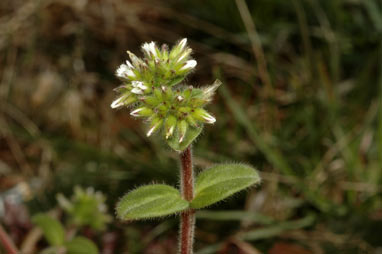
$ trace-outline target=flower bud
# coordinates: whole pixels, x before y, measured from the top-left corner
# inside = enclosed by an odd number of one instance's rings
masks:
[[[183,98],[187,101],[191,96],[192,92],[192,87],[188,87],[190,88],[185,89],[182,93]]]
[[[134,54],[132,52],[128,51],[127,52],[127,53],[129,56],[133,65],[136,67],[142,67],[147,65],[139,58]]]
[[[208,102],[210,102],[216,91],[218,87],[222,84],[220,80],[215,80],[215,82],[210,86],[202,88],[203,94],[203,99],[204,99]]]
[[[118,108],[122,106],[128,106],[133,103],[137,101],[137,99],[129,94],[125,94],[123,95],[117,99],[113,101],[112,105],[111,103],[111,108]]]
[[[179,107],[178,110],[179,112],[184,113],[188,113],[192,110],[191,109],[190,107]]]
[[[198,127],[198,125],[195,119],[191,115],[187,115],[186,120],[189,125],[193,127]]]
[[[180,68],[180,71],[188,71],[194,68],[195,68],[195,67],[197,64],[198,63],[194,60],[189,60],[183,65],[184,66]]]
[[[165,126],[166,138],[167,139],[173,135],[177,122],[177,120],[175,116],[171,115],[169,116],[168,116],[165,122]]]
[[[149,58],[154,58],[158,57],[158,50],[155,44],[155,42],[151,42],[149,43],[145,43],[142,45],[142,49],[145,55]]]
[[[192,117],[196,118],[195,119],[205,123],[213,124],[216,120],[216,119],[205,110],[201,108],[198,108],[194,110],[195,111],[191,113]]]
[[[175,58],[179,56],[186,48],[187,43],[187,39],[185,38],[183,39],[176,44],[172,49],[169,56],[171,58]]]
[[[178,44],[177,46],[178,46],[180,51],[182,51],[186,46],[187,42],[187,38],[183,38]]]
[[[164,89],[163,90],[163,91],[165,99],[169,101],[170,100],[173,98],[173,92],[171,88],[167,89],[168,88]]]
[[[136,109],[129,114],[136,117],[147,117],[152,115],[153,113],[152,109],[146,107],[143,107]]]
[[[178,63],[183,63],[181,62],[186,61],[191,54],[192,50],[189,48],[187,49],[179,55],[178,59],[175,61]]]
[[[158,97],[152,96],[146,96],[148,97],[144,97],[143,100],[145,103],[151,106],[155,106],[159,104],[160,103],[158,99],[156,98]]]
[[[186,120],[181,120],[179,123],[178,127],[179,133],[179,142],[180,144],[183,140],[186,134],[188,128],[188,124]]]
[[[190,100],[190,104],[194,107],[197,108],[205,105],[208,101],[204,99],[196,98],[194,98]]]
[[[159,107],[156,108],[159,112],[163,114],[167,113],[167,112],[169,108],[163,103],[157,106]]]
[[[162,91],[160,89],[156,88],[153,90],[153,92],[156,98],[160,101],[164,100],[163,99],[162,95]]]
[[[148,131],[146,135],[147,135],[148,138],[150,136],[162,126],[163,121],[162,119],[158,117],[154,117],[151,122],[149,131]]]

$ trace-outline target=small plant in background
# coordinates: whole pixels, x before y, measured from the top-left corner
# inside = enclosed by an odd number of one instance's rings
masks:
[[[57,194],[57,199],[61,208],[68,214],[69,223],[77,227],[83,227],[88,226],[93,229],[97,231],[101,231],[105,229],[108,223],[111,222],[112,217],[107,213],[107,207],[105,203],[106,198],[100,191],[96,191],[92,188],[88,188],[85,190],[80,187],[76,186],[74,189],[74,194],[69,201],[63,194]]]
[[[184,83],[186,76],[193,71],[197,63],[191,56],[192,50],[187,45],[187,39],[182,39],[170,51],[167,45],[163,45],[159,48],[154,42],[142,44],[143,59],[139,58],[131,52],[127,51],[131,61],[127,61],[117,69],[116,74],[124,83],[115,90],[119,93],[118,98],[111,104],[111,108],[130,107],[132,116],[145,119],[148,124],[147,137],[155,133],[160,133],[166,143],[174,150],[180,153],[181,168],[180,173],[180,190],[166,184],[153,184],[140,187],[128,193],[121,199],[116,208],[117,216],[122,220],[133,220],[160,217],[179,213],[181,218],[179,242],[179,253],[184,254],[193,254],[195,211],[220,201],[242,190],[260,182],[259,176],[256,170],[248,165],[240,164],[219,164],[203,171],[194,179],[191,145],[201,132],[204,124],[212,124],[217,120],[203,108],[211,102],[216,89],[222,84],[217,79],[213,85],[200,88],[195,88]]]
[[[32,217],[32,222],[38,226],[43,232],[45,238],[49,245],[46,249],[40,252],[44,254],[55,254],[59,253],[74,254],[98,254],[99,252],[96,244],[86,237],[80,236],[76,236],[78,231],[88,227],[96,231],[101,231],[105,229],[107,225],[111,220],[111,216],[107,214],[104,195],[100,192],[95,192],[93,188],[88,188],[85,190],[80,187],[74,187],[74,194],[69,201],[63,194],[57,194],[57,198],[60,205],[66,213],[67,221],[67,228],[57,219],[46,213],[40,213]]]

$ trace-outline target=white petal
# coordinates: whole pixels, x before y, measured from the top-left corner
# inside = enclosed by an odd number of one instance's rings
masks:
[[[132,93],[137,94],[143,94],[143,91],[141,89],[137,88],[133,88],[131,91]]]
[[[151,136],[152,134],[156,129],[160,123],[159,121],[158,123],[153,126],[147,133],[147,137]]]
[[[132,78],[135,77],[135,73],[130,69],[128,69],[125,74],[127,76]]]
[[[177,96],[177,100],[180,102],[183,101],[184,97],[183,99],[183,96],[179,96],[181,95]]]
[[[182,56],[178,58],[177,62],[180,62],[188,55],[186,51]]]
[[[206,114],[203,115],[203,119],[204,119],[208,122],[206,123],[212,124],[216,122],[216,119],[212,116],[206,113]]]
[[[194,60],[188,60],[186,63],[180,70],[185,70],[194,68],[197,64],[198,63]]]
[[[135,67],[129,62],[131,61],[126,60],[126,64],[130,69],[131,67],[131,69]]]
[[[149,45],[148,43],[144,43],[142,46],[142,48],[145,52],[145,53],[149,55],[150,54]]]
[[[143,108],[139,108],[135,110],[130,113],[130,115],[135,116],[136,117],[140,115],[138,113],[142,110],[143,110]]]
[[[157,55],[156,49],[155,42],[151,42],[149,43],[145,43],[142,45],[142,49],[144,50],[147,55],[151,55],[151,54],[156,57]]]
[[[154,56],[157,56],[156,47],[155,43],[154,42],[150,42],[149,46],[150,48],[150,50]]]
[[[126,64],[122,64],[117,68],[116,72],[116,76],[120,78],[124,78],[126,77],[125,74],[128,70],[128,66]]]
[[[122,96],[118,98],[112,102],[111,107],[112,108],[117,108],[123,106],[124,102],[123,104],[123,100],[127,97],[126,96]]]
[[[168,131],[166,134],[166,139],[167,139],[172,135],[174,130],[174,126],[172,126]]]
[[[140,83],[141,84],[144,84],[140,81],[132,81],[132,86],[134,87],[138,87]]]
[[[141,81],[140,85],[139,83],[137,87],[141,89],[141,90],[145,90],[149,87],[145,86]]]
[[[180,50],[183,50],[187,43],[187,38],[182,39],[179,43],[179,46]]]

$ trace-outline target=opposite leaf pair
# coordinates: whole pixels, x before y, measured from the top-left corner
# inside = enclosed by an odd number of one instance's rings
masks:
[[[125,195],[118,204],[116,210],[119,218],[125,220],[131,220],[144,219],[164,216],[176,213],[189,209],[200,209],[220,201],[252,185],[260,183],[260,178],[256,170],[249,166],[241,164],[220,164],[212,167],[200,173],[196,179],[195,188],[195,197],[190,203],[182,198],[180,192],[176,189],[170,186],[162,184],[158,184],[143,186]]]

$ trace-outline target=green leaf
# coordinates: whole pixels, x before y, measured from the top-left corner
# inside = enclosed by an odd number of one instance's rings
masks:
[[[84,237],[79,236],[74,238],[70,241],[65,244],[65,245],[67,249],[67,254],[98,254],[99,252],[97,246],[90,240]]]
[[[189,203],[181,198],[181,196],[178,190],[170,186],[162,184],[157,184],[151,185],[144,186],[132,191],[124,196],[117,205],[116,211],[119,218],[125,220],[131,220],[149,218],[164,216],[179,212],[188,208]]]
[[[200,173],[196,179],[195,192],[195,196],[190,205],[192,208],[199,209],[210,205],[222,200],[229,196],[246,188],[252,185],[260,182],[260,178],[256,170],[249,166],[241,164],[220,164],[222,165],[217,165]]]
[[[203,128],[203,126],[199,126],[201,127],[194,128],[190,128],[188,129],[184,138],[182,142],[180,144],[179,141],[180,135],[179,131],[176,131],[173,136],[169,139],[167,141],[168,145],[173,149],[178,152],[182,152],[183,151],[198,137],[201,132]]]
[[[65,236],[65,234],[64,229],[62,225],[58,220],[53,218],[46,214],[41,213],[36,215],[32,217],[32,222],[42,229],[44,235],[49,244],[55,246],[59,246],[64,244]]]

